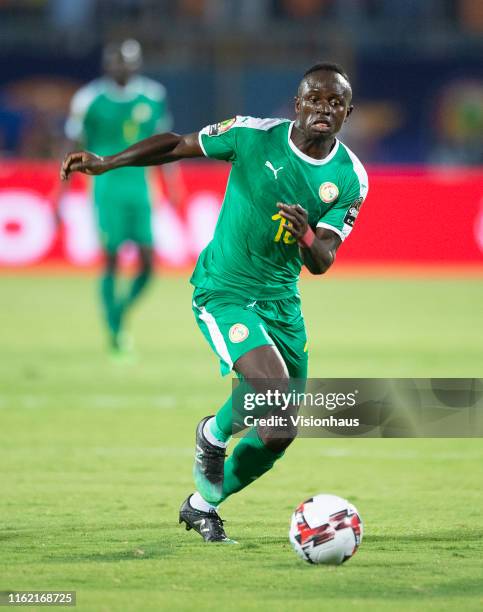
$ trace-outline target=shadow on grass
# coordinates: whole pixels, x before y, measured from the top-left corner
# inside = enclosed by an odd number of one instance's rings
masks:
[[[241,533],[237,533],[233,532],[235,533],[231,534],[234,539],[240,538],[240,543],[243,548],[251,549],[255,549],[264,548],[271,545],[284,545],[288,544],[288,537],[272,537],[268,536],[256,537],[246,537]]]
[[[73,552],[66,554],[58,554],[54,552],[44,556],[42,560],[47,563],[81,563],[85,562],[102,563],[116,563],[124,561],[130,561],[161,560],[173,556],[180,547],[172,543],[162,542],[146,543],[139,541],[137,545],[133,544],[126,546],[121,550],[104,552],[97,550],[83,553]],[[102,542],[98,548],[106,546]]]
[[[55,542],[45,542],[46,547],[43,551],[42,558],[46,563],[63,563],[88,562],[115,563],[123,561],[163,560],[169,557],[179,557],[196,548],[208,551],[212,548],[220,552],[220,546],[206,545],[195,532],[187,533],[184,528],[171,521],[162,523],[131,523],[109,528],[96,525],[73,528],[69,530],[57,529],[49,535],[55,537]],[[444,547],[447,553],[468,558],[477,554],[475,548],[458,555],[453,551],[465,544],[476,544],[483,540],[483,529],[459,528],[449,530],[414,534],[365,535],[362,550],[366,544],[372,553],[377,552],[384,554],[391,550],[408,550],[421,544],[436,545],[439,551]],[[287,536],[243,536],[243,527],[235,526],[230,531],[230,535],[239,541],[241,545],[227,548],[227,559],[235,552],[238,556],[267,553],[269,557],[278,550],[291,549]],[[20,544],[23,539],[25,544],[39,534],[35,530],[9,531],[0,532],[0,541]],[[379,558],[372,561],[370,555],[360,564],[366,567],[383,567],[387,565]],[[418,558],[410,561],[400,562],[387,562],[389,567],[407,567],[419,564]],[[104,537],[96,534],[104,532]],[[286,566],[282,561],[280,568]],[[62,550],[58,545],[62,541]]]
[[[471,543],[481,542],[483,539],[483,530],[479,529],[459,527],[442,531],[413,534],[389,534],[385,535],[371,534],[365,534],[363,540],[363,544],[407,545],[415,543],[427,543],[436,542],[450,544],[456,544],[468,542]],[[256,537],[243,537],[238,533],[244,548],[262,548],[268,545],[282,545],[288,543],[288,537],[272,537],[268,536]],[[233,532],[233,537],[237,539],[237,534]]]

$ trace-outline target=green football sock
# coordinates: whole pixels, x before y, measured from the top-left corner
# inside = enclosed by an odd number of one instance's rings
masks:
[[[115,278],[114,274],[108,273],[102,276],[100,285],[101,299],[107,324],[111,335],[115,337],[119,333],[120,323],[119,309],[116,302],[115,291]]]
[[[216,431],[214,425],[210,428],[214,436],[221,441],[226,442],[233,434],[243,430],[246,426],[243,421],[246,416],[253,415],[259,416],[268,410],[262,406],[252,411],[247,411],[243,409],[245,394],[250,393],[254,390],[246,381],[240,380],[239,384],[237,385],[228,399],[218,411],[215,416],[216,426]]]
[[[231,432],[226,434],[225,430],[221,429],[218,425],[216,417],[211,419],[208,426],[211,433],[217,440],[223,443],[227,443],[231,436]],[[231,402],[231,399],[227,401]]]
[[[224,479],[221,499],[215,501],[217,504],[223,501],[231,495],[241,490],[250,484],[272,468],[275,462],[284,455],[284,451],[277,453],[272,451],[266,447],[258,435],[256,428],[252,428],[248,432],[238,443],[235,447],[231,456],[226,460],[224,468]]]
[[[124,307],[130,307],[139,297],[146,287],[151,277],[151,271],[144,271],[137,274],[133,280],[127,295],[124,301]]]
[[[222,442],[226,442],[232,436],[232,424],[233,420],[232,407],[232,397],[230,396],[223,406],[217,412],[210,428],[214,436]]]

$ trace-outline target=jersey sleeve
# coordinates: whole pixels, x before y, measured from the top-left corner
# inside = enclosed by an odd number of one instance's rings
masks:
[[[146,77],[139,77],[143,92],[153,103],[155,111],[155,133],[161,133],[169,131],[173,128],[173,119],[169,107],[166,88],[160,83]]]
[[[368,176],[361,163],[358,168],[355,168],[355,175],[346,188],[342,190],[340,197],[330,209],[322,215],[317,223],[317,227],[327,228],[337,233],[343,242],[346,239],[352,230],[359,212],[360,208],[366,197],[368,192]]]
[[[92,103],[97,95],[97,90],[93,83],[82,88],[73,96],[70,107],[69,115],[66,121],[64,130],[67,138],[74,141],[80,141],[84,139],[85,135],[85,120]]]
[[[233,129],[241,123],[241,117],[238,116],[212,125],[207,126],[200,131],[198,136],[200,145],[205,156],[210,158],[227,161],[234,161],[237,156],[237,141],[236,136],[237,130]]]
[[[173,118],[170,111],[169,107],[167,94],[164,86],[160,86],[159,94],[156,105],[157,109],[157,117],[155,129],[156,133],[162,133],[167,132],[173,129]]]
[[[167,132],[173,129],[173,119],[170,111],[168,105],[167,98],[165,97],[159,101],[158,106],[158,115],[155,129],[156,133],[162,133]]]

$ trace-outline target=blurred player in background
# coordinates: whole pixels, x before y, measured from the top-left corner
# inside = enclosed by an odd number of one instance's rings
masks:
[[[193,309],[200,329],[220,360],[222,375],[234,370],[242,380],[282,381],[307,379],[307,339],[297,286],[302,264],[313,274],[323,274],[334,262],[337,250],[351,231],[368,190],[368,177],[360,161],[336,136],[352,111],[352,90],[347,75],[339,65],[325,62],[312,66],[301,79],[295,102],[296,120],[238,117],[204,128],[198,133],[182,136],[172,133],[155,136],[110,157],[102,157],[86,152],[72,153],[64,161],[60,175],[64,180],[74,171],[97,175],[119,167],[163,164],[179,159],[204,156],[231,162],[232,167],[223,205],[212,240],[199,257],[191,282],[194,286]],[[251,426],[225,462],[226,447],[233,432],[246,428],[239,420],[235,400],[236,391],[214,416],[206,416],[197,426],[194,472],[197,491],[181,505],[179,520],[198,532],[206,541],[230,542],[217,511],[218,505],[270,470],[296,436],[296,427],[259,424]],[[295,415],[297,406],[293,406],[284,415]],[[321,326],[324,311],[321,303]]]
[[[152,275],[153,263],[153,239],[151,223],[151,198],[146,169],[141,167],[119,169],[112,173],[93,178],[93,197],[101,244],[106,257],[100,285],[100,294],[111,347],[115,355],[126,349],[125,336],[122,332],[125,315],[145,289]],[[104,49],[103,58],[104,76],[84,86],[74,95],[65,129],[72,148],[85,147],[96,151],[103,155],[109,155],[155,133],[168,131],[172,126],[172,120],[168,110],[165,88],[160,84],[139,74],[142,61],[142,49],[136,40],[127,40],[119,44],[110,44]],[[128,289],[121,294],[116,282],[119,265],[119,249],[126,240],[136,244],[139,256],[139,268]]]

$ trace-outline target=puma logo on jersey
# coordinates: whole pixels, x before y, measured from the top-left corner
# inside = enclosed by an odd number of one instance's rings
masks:
[[[277,176],[278,172],[282,170],[284,168],[282,167],[275,169],[271,162],[267,160],[265,163],[265,166],[269,168],[274,174],[276,181],[278,177]]]

